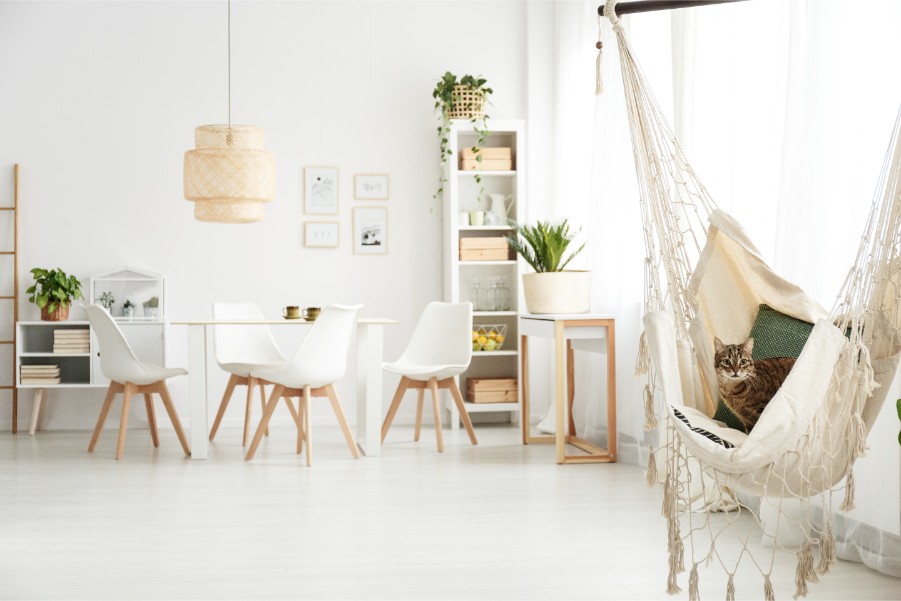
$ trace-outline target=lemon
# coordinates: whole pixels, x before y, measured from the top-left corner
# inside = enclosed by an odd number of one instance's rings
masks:
[[[488,342],[488,338],[485,336],[479,336],[478,339],[479,344],[483,346],[485,346]]]
[[[505,339],[503,335],[499,334],[498,334],[495,339],[498,345],[500,345],[504,340]]]

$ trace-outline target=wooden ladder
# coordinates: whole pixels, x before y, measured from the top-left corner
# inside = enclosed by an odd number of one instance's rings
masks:
[[[18,257],[19,243],[19,180],[20,174],[19,165],[15,163],[13,171],[13,205],[0,207],[0,211],[8,211],[13,213],[13,231],[12,250],[6,250],[0,251],[0,255],[13,255],[13,287],[12,296],[4,295],[0,296],[0,301],[10,301],[12,305],[12,336],[10,340],[0,340],[0,345],[12,347],[11,379],[9,384],[0,385],[0,390],[11,390],[11,433],[17,433],[18,407],[18,400],[16,382],[16,346],[18,315],[19,269]]]

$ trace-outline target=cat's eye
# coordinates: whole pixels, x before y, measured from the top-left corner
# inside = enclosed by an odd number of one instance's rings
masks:
[[[727,367],[731,364],[730,363],[728,359],[723,359],[722,361],[721,359],[720,365]]]
[[[742,366],[745,366],[749,364],[749,361],[746,359],[742,359],[740,362],[741,367]]]

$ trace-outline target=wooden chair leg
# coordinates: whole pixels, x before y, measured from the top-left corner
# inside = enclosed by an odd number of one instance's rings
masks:
[[[325,388],[326,393],[330,401],[349,448],[354,458],[358,460],[360,456],[356,441],[349,426],[344,412],[338,396],[332,384],[328,384]]]
[[[299,453],[303,451],[302,444],[302,440],[305,439],[305,428],[302,404],[302,397],[298,397],[297,409],[295,409],[290,397],[284,397],[288,405],[291,409],[292,415],[294,416],[298,432],[298,436],[301,441],[298,452]]]
[[[261,407],[261,411],[265,409],[266,401],[265,389],[265,385],[259,379],[253,378],[252,380],[255,385],[259,387]],[[265,433],[266,437],[270,434],[267,426]]]
[[[233,393],[235,387],[241,378],[235,374],[231,374],[219,406],[216,417],[212,426],[209,436],[209,440],[213,441],[222,420],[228,404]]]
[[[242,442],[242,446],[247,446],[247,442],[250,434],[250,428],[252,412],[253,386],[253,379],[248,379],[246,383],[247,388],[246,395],[245,411],[244,426]],[[265,410],[265,403],[264,405],[264,412]]]
[[[247,461],[252,459],[268,425],[268,422],[282,394],[284,387],[280,385],[275,385],[272,391],[252,441],[245,457]]]
[[[157,425],[153,402],[152,394],[144,392],[145,403],[152,442],[155,448],[159,448],[159,441]]]
[[[117,460],[121,459],[124,454],[124,450],[131,399],[135,389],[134,385],[126,383],[123,396],[123,402],[116,452],[115,456]]]
[[[176,409],[172,400],[165,381],[159,381],[156,386],[156,391],[160,396],[185,454],[190,456],[191,452],[188,441],[177,414]]]
[[[294,421],[297,427],[301,429],[302,425],[298,408],[295,407],[291,400],[292,397],[288,396],[282,396]]]
[[[449,380],[448,387],[470,439],[470,440],[473,445],[477,445],[478,443],[471,420],[465,408],[464,402],[460,391],[455,380],[452,376]]]
[[[425,388],[421,388],[417,390],[417,402],[416,417],[414,435],[414,441],[418,442],[420,438],[422,421],[422,417]]]
[[[431,391],[433,403],[433,407],[435,418],[435,426],[437,442],[438,452],[443,452],[443,440],[442,425],[440,411],[439,391],[436,378],[433,377],[428,380],[428,385]]]
[[[392,401],[382,426],[381,435],[381,442],[384,442],[386,435],[395,416],[406,389],[407,389],[409,380],[406,376],[402,376],[402,377]]]
[[[311,402],[311,390],[309,385],[305,385],[303,391],[303,397],[301,401],[303,408],[304,434],[306,446],[306,464],[309,468],[312,464],[312,427],[310,411]]]
[[[123,389],[121,384],[115,382],[111,382],[108,388],[106,396],[91,439],[89,444],[88,451],[93,452],[107,418],[110,408],[116,394]]]

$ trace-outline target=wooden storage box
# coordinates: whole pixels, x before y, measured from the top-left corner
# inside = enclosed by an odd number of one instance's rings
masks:
[[[460,261],[502,261],[511,259],[511,250],[505,237],[461,237],[459,242],[460,246]]]
[[[508,147],[488,147],[479,149],[475,152],[472,147],[468,147],[461,150],[460,155],[460,170],[465,171],[506,171],[513,170],[512,149]],[[481,162],[477,159],[481,156]]]
[[[467,401],[474,403],[514,403],[518,401],[518,394],[517,379],[513,378],[469,378],[467,381]]]

